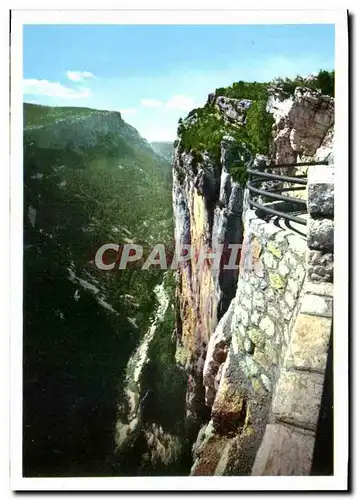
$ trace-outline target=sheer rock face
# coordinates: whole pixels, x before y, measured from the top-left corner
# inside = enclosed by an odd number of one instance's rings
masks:
[[[271,88],[267,106],[267,110],[272,113],[275,119],[274,146],[274,159],[279,163],[292,163],[300,157],[313,157],[318,149],[325,144],[329,144],[329,139],[332,134],[332,129],[334,122],[334,98],[306,88],[300,87],[296,87],[293,97],[283,98]]]
[[[188,422],[197,425],[205,412],[204,401],[203,371],[209,340],[235,293],[237,278],[237,269],[227,270],[221,265],[214,265],[214,259],[207,258],[209,252],[214,254],[220,247],[224,249],[231,243],[240,243],[242,239],[242,210],[243,188],[231,179],[228,169],[228,144],[223,141],[220,165],[215,165],[209,155],[203,154],[199,160],[189,153],[182,150],[180,140],[174,155],[173,198],[176,225],[175,234],[176,244],[190,245],[191,259],[179,265],[179,283],[178,290],[180,326],[176,329],[181,332],[178,339],[177,359],[179,363],[184,365],[190,375],[188,385],[187,412]]]

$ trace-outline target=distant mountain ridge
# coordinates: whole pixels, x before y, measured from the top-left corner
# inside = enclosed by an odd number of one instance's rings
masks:
[[[154,151],[170,162],[172,162],[174,155],[174,146],[173,142],[167,141],[163,141],[159,142],[151,142],[150,144]]]

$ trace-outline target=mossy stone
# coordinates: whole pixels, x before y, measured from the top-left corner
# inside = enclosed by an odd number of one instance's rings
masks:
[[[276,289],[280,289],[284,288],[285,284],[285,279],[278,274],[276,273],[269,273],[269,278],[271,286]]]

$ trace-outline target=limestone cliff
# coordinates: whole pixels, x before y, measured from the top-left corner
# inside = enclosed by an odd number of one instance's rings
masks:
[[[247,209],[244,165],[249,161],[293,162],[327,158],[332,150],[334,118],[334,98],[320,91],[298,86],[291,95],[286,95],[278,85],[253,84],[257,100],[247,93],[241,96],[210,94],[206,105],[201,110],[193,110],[179,126],[173,165],[173,196],[176,244],[190,245],[193,258],[183,263],[178,272],[176,333],[177,337],[177,362],[186,368],[188,376],[186,407],[187,423],[191,436],[197,436],[193,448],[192,475],[246,475],[250,474],[267,425],[272,421],[272,399],[291,340],[291,334],[303,300],[306,275],[306,238],[288,228],[261,220],[255,211]],[[214,253],[221,244],[225,252],[233,244],[243,244],[236,260],[236,268],[225,269],[224,264],[216,267],[210,257],[201,262],[197,257],[204,247]]]
[[[201,248],[214,251],[218,244],[228,245],[242,242],[243,232],[242,219],[243,197],[243,187],[231,179],[229,171],[230,138],[222,143],[220,162],[218,166],[209,154],[195,155],[182,149],[180,140],[176,148],[174,162],[173,190],[175,221],[175,237],[177,243],[190,246],[199,256]],[[178,344],[177,349],[177,359],[180,364],[184,365],[189,375],[187,398],[187,414],[189,427],[193,424],[195,431],[201,420],[207,418],[209,414],[204,404],[203,369],[209,341],[220,319],[227,309],[235,293],[237,278],[237,270],[213,269],[208,262],[193,258],[180,270],[178,287],[179,311],[177,327]],[[226,354],[223,350],[219,358],[224,361]]]
[[[290,163],[303,161],[315,157],[320,160],[326,153],[319,150],[324,147],[329,150],[326,143],[332,142],[334,118],[334,98],[306,88],[298,87],[294,90],[294,95],[284,99],[280,91],[273,87],[269,89],[269,96],[267,105],[269,112],[273,114],[275,121],[273,140],[273,159],[278,163]]]

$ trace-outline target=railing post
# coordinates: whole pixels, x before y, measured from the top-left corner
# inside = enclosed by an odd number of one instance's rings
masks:
[[[307,198],[308,221],[307,226],[307,272],[309,281],[316,282],[333,282],[333,261],[334,239],[334,167],[332,163],[328,165],[315,165],[310,167],[308,171]]]

